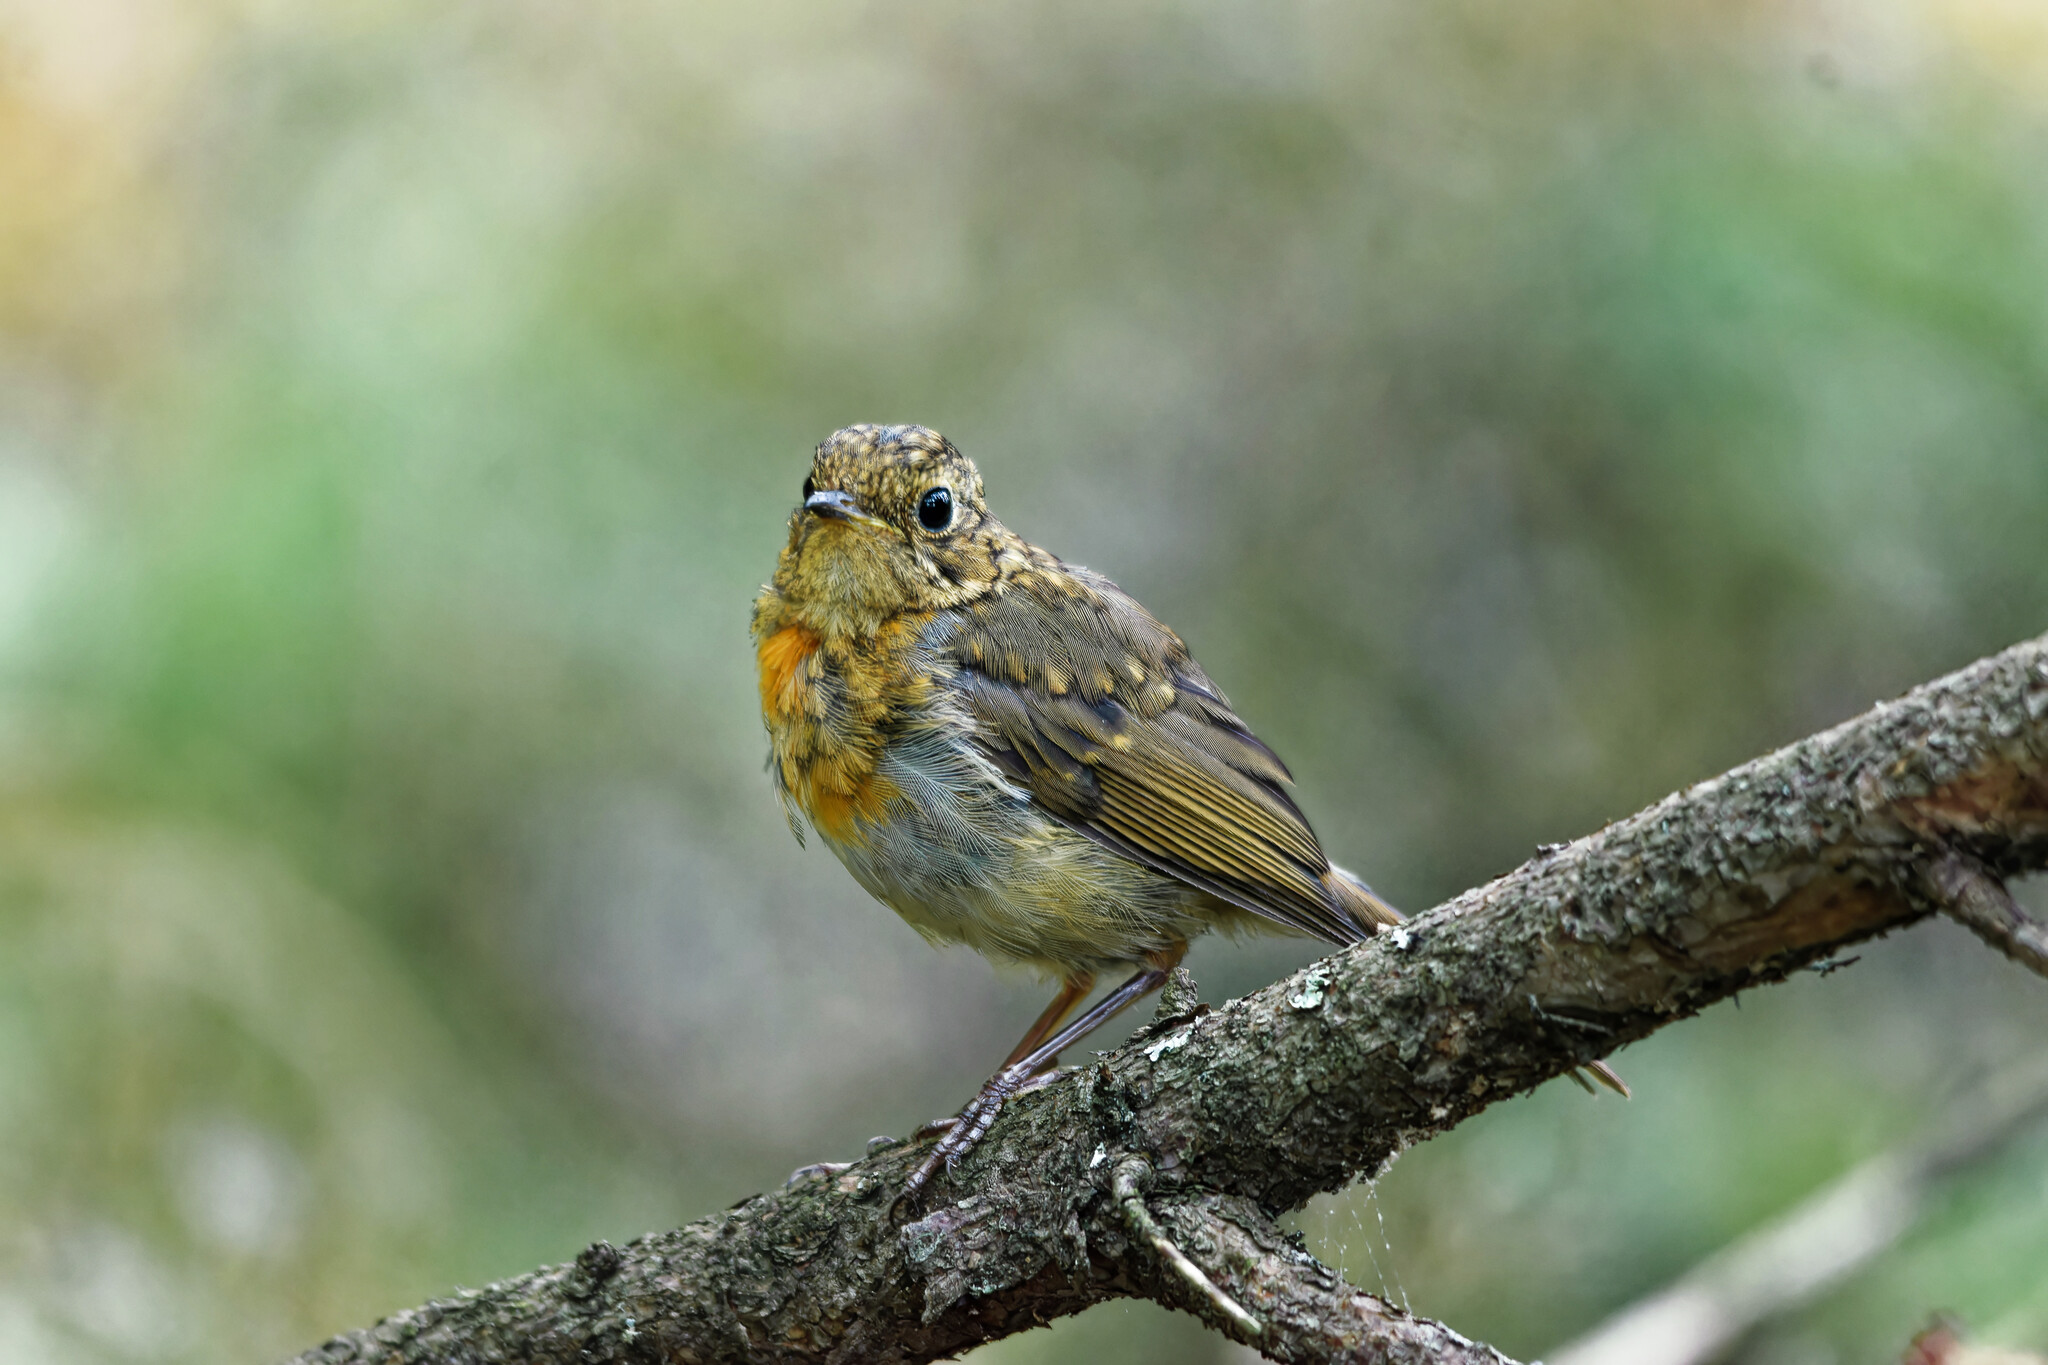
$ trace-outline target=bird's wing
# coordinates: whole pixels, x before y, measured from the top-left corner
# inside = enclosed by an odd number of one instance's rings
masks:
[[[1373,922],[1396,918],[1369,890],[1331,865],[1288,791],[1292,777],[1274,753],[1252,735],[1173,633],[1103,576],[1055,563],[1018,576],[958,612],[944,647],[956,661],[980,746],[1049,814],[1117,852],[1278,924],[1330,941],[1349,942],[1371,935]]]

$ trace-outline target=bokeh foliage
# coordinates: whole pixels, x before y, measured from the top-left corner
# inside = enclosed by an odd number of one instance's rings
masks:
[[[2048,622],[2048,22],[2011,0],[1622,5],[1579,0],[869,6],[17,0],[0,10],[0,1238],[0,1360],[263,1360],[420,1298],[693,1216],[959,1103],[1037,1007],[1037,987],[926,949],[820,852],[799,853],[767,793],[745,625],[814,440],[849,420],[923,420],[981,462],[997,512],[1027,536],[1114,576],[1177,627],[1296,774],[1325,842],[1400,904],[1422,907],[1565,838]],[[1499,1109],[1302,1218],[1328,1256],[1512,1353],[1535,1355],[1928,1120],[1968,1077],[2039,1046],[2048,991],[1937,925],[1632,1049],[1628,1106],[1556,1087]],[[1909,1244],[1746,1352],[1758,1362],[1884,1359],[1936,1307],[2034,1348],[2048,1346],[2048,1153],[2037,1138],[1958,1178]],[[991,1360],[1223,1358],[1223,1346],[1159,1312],[1112,1308],[988,1351]],[[1270,980],[1306,947],[1207,944],[1194,961],[1210,1000]]]

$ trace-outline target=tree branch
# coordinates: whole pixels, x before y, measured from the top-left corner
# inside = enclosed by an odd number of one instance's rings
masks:
[[[924,1217],[893,1223],[887,1211],[920,1152],[900,1146],[682,1228],[415,1310],[305,1353],[298,1365],[352,1362],[930,1361],[1117,1296],[1140,1295],[1192,1310],[1244,1340],[1251,1333],[1141,1236],[1113,1182],[1130,1157],[1152,1172],[1139,1206],[1221,1295],[1258,1321],[1257,1347],[1281,1361],[1504,1361],[1505,1357],[1351,1288],[1273,1231],[1265,1218],[1382,1167],[1408,1145],[1719,1000],[1953,903],[1927,869],[1954,854],[1998,878],[2048,866],[2048,636],[2010,649],[1828,731],[1682,792],[1260,992],[1163,1029],[1010,1104],[979,1148],[930,1192]]]
[[[1380,1362],[1428,1361],[1435,1365],[1515,1365],[1490,1346],[1470,1341],[1441,1323],[1414,1316],[1344,1281],[1335,1271],[1319,1263],[1250,1201],[1238,1197],[1203,1194],[1183,1197],[1161,1210],[1160,1222],[1178,1243],[1194,1248],[1204,1264],[1216,1267],[1221,1290],[1248,1305],[1262,1329],[1252,1343],[1270,1358],[1296,1365],[1376,1365]],[[1175,1296],[1170,1285],[1149,1296],[1196,1314],[1227,1334],[1245,1340],[1193,1295]]]
[[[1998,951],[2040,975],[2048,976],[2048,930],[2033,920],[2017,905],[2001,880],[1966,855],[1949,851],[1923,866],[1922,875],[1941,909]]]

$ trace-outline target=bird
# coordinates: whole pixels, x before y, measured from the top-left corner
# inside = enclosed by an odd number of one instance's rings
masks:
[[[965,944],[998,963],[1021,964],[1058,983],[1053,1000],[911,1173],[897,1202],[911,1199],[980,1141],[1009,1097],[1055,1070],[1059,1055],[1167,980],[1195,938],[1207,931],[1278,931],[1345,945],[1366,940],[1402,916],[1358,877],[1331,862],[1293,797],[1290,771],[1253,733],[1175,633],[1109,579],[1027,542],[989,512],[980,471],[947,439],[925,426],[858,424],[837,431],[817,446],[771,580],[754,602],[752,625],[771,779],[796,838],[812,830],[865,889],[932,942]],[[1099,1001],[1071,1019],[1106,971],[1130,973]]]

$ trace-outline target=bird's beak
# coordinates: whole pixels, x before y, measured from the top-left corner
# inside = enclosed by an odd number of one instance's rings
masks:
[[[862,510],[849,493],[837,490],[820,490],[811,494],[804,504],[805,511],[827,519],[886,528],[886,523]]]

